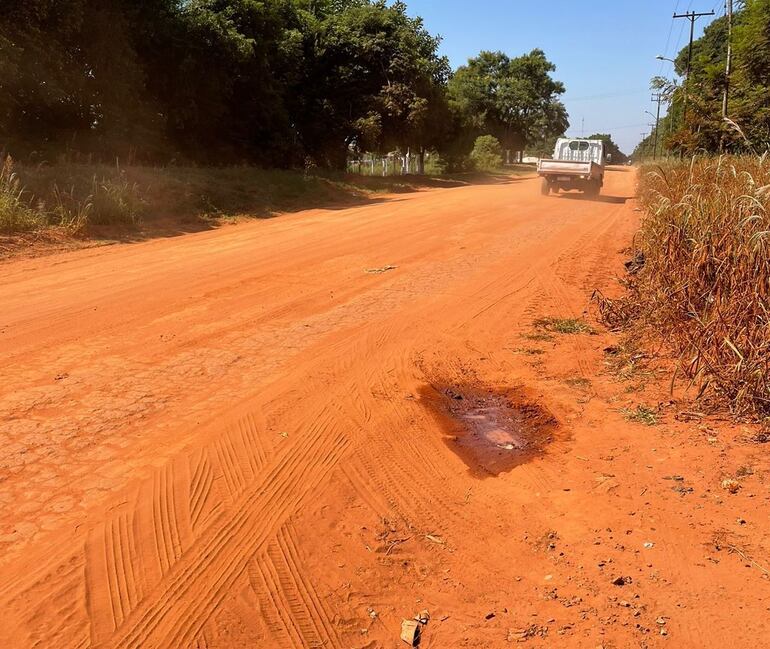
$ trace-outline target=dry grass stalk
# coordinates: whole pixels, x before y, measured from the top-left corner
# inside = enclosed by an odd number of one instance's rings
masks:
[[[644,324],[657,330],[680,356],[679,369],[701,388],[699,392],[727,398],[736,414],[770,415],[770,195],[770,160],[765,156],[695,158],[688,162],[670,162],[643,169],[639,194],[645,213],[637,242],[645,262],[634,279],[626,306],[604,305],[610,320],[623,321],[630,311]]]

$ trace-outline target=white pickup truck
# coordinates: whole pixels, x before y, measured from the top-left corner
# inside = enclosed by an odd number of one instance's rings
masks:
[[[541,159],[538,163],[538,175],[543,178],[541,192],[544,196],[560,190],[582,190],[587,196],[598,196],[603,185],[605,167],[604,142],[599,140],[560,138],[556,143],[553,159]]]

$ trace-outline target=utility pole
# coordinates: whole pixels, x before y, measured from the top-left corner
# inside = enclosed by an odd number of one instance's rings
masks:
[[[687,120],[688,94],[692,59],[692,52],[694,37],[694,25],[696,20],[700,17],[716,15],[713,10],[710,12],[704,12],[700,13],[692,12],[687,12],[683,14],[674,14],[672,18],[677,19],[685,18],[691,21],[687,65],[685,81],[685,90],[683,114],[683,120],[686,127]]]
[[[723,98],[722,113],[723,119],[728,117],[728,110],[729,94],[730,80],[732,68],[732,39],[733,17],[733,0],[727,0],[728,35],[727,52],[725,79],[725,86]]]
[[[655,128],[654,135],[654,159],[657,159],[658,145],[658,130],[660,119],[661,102],[663,101],[663,93],[657,93],[652,95],[651,102],[657,102],[657,106]]]

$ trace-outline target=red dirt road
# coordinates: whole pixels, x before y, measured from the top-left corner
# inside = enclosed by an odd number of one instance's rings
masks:
[[[0,550],[0,647],[357,647],[400,647],[400,622],[427,608],[430,612],[421,647],[502,647],[519,642],[538,647],[761,647],[768,637],[768,500],[766,451],[741,441],[742,429],[719,422],[682,424],[667,415],[658,427],[625,421],[620,411],[647,398],[665,399],[665,391],[621,382],[606,371],[602,349],[614,341],[610,334],[538,336],[532,322],[541,317],[582,317],[594,288],[612,287],[636,224],[631,170],[610,172],[602,201],[540,196],[535,178],[394,196],[364,207],[312,211],[171,239],[19,261],[0,265]],[[738,475],[742,489],[733,496],[719,487],[725,476]]]

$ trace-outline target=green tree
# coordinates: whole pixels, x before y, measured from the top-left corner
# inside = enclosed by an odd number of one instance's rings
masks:
[[[404,3],[396,2],[388,6],[384,0],[373,2],[344,2],[340,5],[329,3],[303,12],[303,48],[305,64],[297,92],[293,93],[291,110],[304,148],[318,163],[335,167],[344,166],[349,149],[388,150],[413,146],[421,150],[433,144],[437,136],[435,115],[444,109],[444,88],[449,72],[448,61],[437,53],[439,40],[428,33],[420,19],[408,17]]]
[[[130,157],[156,161],[179,159],[210,163],[247,162],[278,166],[302,165],[309,159],[319,165],[343,167],[351,149],[385,151],[410,149],[417,154],[444,144],[456,123],[447,100],[448,61],[438,54],[439,39],[428,32],[420,19],[408,16],[404,2],[384,0],[56,0],[4,0],[0,26],[0,148],[21,158],[87,154],[106,159]]]
[[[53,2],[42,0],[5,0],[0,21],[0,123],[5,139],[2,146],[22,155],[46,156],[66,149],[90,153],[115,152],[116,148],[126,152],[133,138],[144,129],[152,129],[153,116],[143,89],[143,73],[130,39],[130,20],[127,0],[108,0],[98,3],[76,0]]]
[[[555,70],[555,66],[548,61],[543,51],[537,49],[523,56],[512,58],[501,52],[482,52],[457,71],[449,82],[448,92],[451,105],[463,118],[466,128],[478,134],[486,132],[495,135],[505,149],[523,150],[527,144],[547,139],[565,132],[569,125],[566,109],[558,98],[564,91],[564,85],[551,77],[550,73]]]
[[[770,146],[770,0],[748,0],[743,11],[738,14],[734,45],[735,73],[732,81],[731,100],[728,115],[743,129],[743,134],[736,133],[734,129],[730,129],[736,146],[744,146],[746,142],[744,135],[755,149],[767,150]]]

